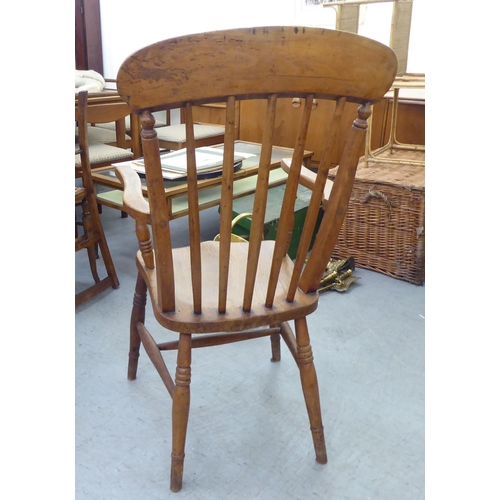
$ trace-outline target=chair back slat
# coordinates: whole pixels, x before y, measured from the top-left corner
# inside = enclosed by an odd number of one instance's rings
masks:
[[[80,154],[81,160],[80,176],[88,169],[85,168],[88,163],[89,170],[90,168],[88,149],[87,124],[88,123],[87,114],[88,91],[80,91],[78,95],[77,105],[75,107],[75,120],[78,125],[78,141],[79,147],[78,151],[75,151],[75,154]]]
[[[266,115],[264,120],[263,129],[261,153],[259,163],[259,169],[252,213],[252,221],[249,240],[249,249],[245,281],[245,285],[242,309],[246,312],[250,311],[259,259],[266,209],[273,141],[277,104],[277,97],[274,93],[268,99]]]
[[[226,115],[223,166],[221,192],[220,215],[220,240],[219,271],[218,310],[220,314],[226,313],[227,297],[227,290],[229,269],[232,221],[233,184],[234,170],[234,150],[236,114],[235,107],[236,102],[234,96],[229,96],[226,105]]]
[[[191,103],[187,103],[185,107],[186,131],[187,176],[188,192],[188,210],[189,232],[190,247],[191,269],[191,276],[193,299],[193,312],[200,315],[202,311],[202,282],[201,253],[200,242],[201,244],[198,193],[198,184],[196,164],[195,149],[194,123]]]
[[[341,119],[344,111],[345,103],[345,97],[337,98],[335,108],[329,128],[326,133],[324,147],[317,172],[316,181],[313,188],[301,236],[298,246],[295,262],[286,300],[291,303],[294,299],[300,277],[312,240],[323,197],[324,190],[329,170],[332,164],[336,146],[340,132]]]
[[[266,299],[266,307],[271,308],[273,303],[280,272],[282,262],[287,252],[291,239],[295,216],[294,215],[295,202],[299,183],[299,178],[304,156],[306,136],[309,125],[314,97],[313,95],[308,95],[306,98],[292,158],[291,166],[285,190],[280,216],[280,221],[278,226],[271,270]]]
[[[393,81],[398,67],[394,52],[382,44],[350,33],[316,28],[267,27],[237,29],[189,35],[159,42],[136,52],[122,64],[117,77],[118,92],[136,114],[142,114],[142,138],[154,247],[157,296],[163,311],[180,311],[179,318],[189,309],[189,314],[229,315],[236,309],[250,314],[257,303],[272,309],[278,299],[293,302],[298,292],[315,293],[338,236],[349,201],[358,160],[362,154],[371,104],[383,98]],[[223,102],[226,109],[223,165],[221,183],[219,242],[201,242],[198,188],[194,137],[193,106]],[[157,139],[152,112],[180,108],[186,127],[188,213],[190,249],[172,249],[169,222],[172,217],[170,201],[166,200]],[[234,173],[235,135],[236,114],[241,100],[267,99],[266,112],[254,129],[263,131],[248,244],[232,242],[231,231],[235,179],[244,177]],[[265,223],[274,146],[282,146],[280,128],[285,125],[287,129],[296,122],[277,123],[278,103],[293,98],[306,99],[298,125],[274,244],[262,241]],[[309,175],[307,185],[312,188],[311,198],[294,265],[287,256],[295,217],[294,212],[307,138],[314,99],[336,101],[330,125],[324,129],[324,149],[315,179]],[[342,116],[347,102],[361,104],[345,147],[340,143]],[[329,198],[323,205],[324,214],[311,251],[309,250],[327,184],[328,172],[339,155],[341,160]],[[180,270],[175,280],[173,259],[184,267],[190,255],[190,283],[183,284],[184,275],[189,282],[187,269]],[[201,269],[207,257],[212,264],[209,269]],[[179,297],[177,305],[174,298],[175,286]],[[188,293],[178,293],[183,285]],[[343,149],[342,155],[336,154],[339,147]],[[246,260],[246,268],[240,264]]]
[[[146,111],[141,114],[140,121],[142,127],[141,134],[142,147],[145,163],[148,167],[146,177],[151,218],[151,223],[155,249],[155,264],[158,300],[163,311],[175,311],[175,294],[174,275],[171,237],[169,223],[170,216],[165,196],[164,181],[161,166],[157,133],[154,127],[155,120],[151,112]]]
[[[317,290],[325,269],[336,243],[344,218],[352,191],[357,166],[365,144],[368,125],[367,121],[371,113],[371,104],[367,103],[358,109],[358,117],[354,120],[338,169],[322,221],[317,234],[310,256],[299,281],[299,287],[306,293]]]

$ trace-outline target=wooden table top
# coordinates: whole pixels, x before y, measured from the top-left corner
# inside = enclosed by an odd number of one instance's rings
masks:
[[[255,192],[256,181],[261,149],[260,144],[243,141],[235,141],[235,153],[241,153],[254,155],[244,159],[242,167],[234,175],[234,186],[233,191],[235,199]],[[122,201],[122,192],[123,187],[119,179],[114,175],[114,167],[104,167],[93,171],[92,177],[96,185],[109,187],[112,191],[98,192],[97,197],[99,202],[110,207],[123,210]],[[165,180],[165,194],[170,204],[172,218],[182,217],[187,214],[187,185],[185,181],[171,181]],[[199,191],[199,201],[200,209],[207,209],[220,203],[221,176],[217,177],[198,181]],[[271,159],[271,169],[269,181],[270,188],[286,182],[287,175],[281,168],[281,159],[291,157],[293,150],[289,148],[274,146]],[[307,150],[304,155],[304,163],[308,165],[314,153]],[[147,199],[147,187],[143,182],[143,194]],[[223,144],[211,147],[223,149]]]

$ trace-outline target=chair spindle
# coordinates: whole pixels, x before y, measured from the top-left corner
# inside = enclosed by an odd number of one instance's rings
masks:
[[[293,153],[291,166],[285,190],[276,239],[266,299],[266,307],[271,308],[273,304],[282,262],[287,252],[291,237],[294,221],[294,211],[295,203],[299,182],[300,171],[302,164],[305,147],[305,143],[313,104],[314,95],[308,95],[306,99],[304,108]]]
[[[227,293],[230,255],[231,235],[232,208],[234,166],[234,151],[235,129],[236,114],[235,107],[235,98],[231,96],[227,99],[226,106],[226,117],[224,146],[223,169],[221,191],[220,216],[220,235],[219,258],[219,295],[218,310],[220,314],[225,313],[227,302]]]
[[[155,119],[150,111],[146,111],[141,114],[140,121],[142,127],[141,136],[142,146],[146,168],[146,179],[148,190],[148,196],[155,247],[164,249],[160,253],[155,252],[156,273],[158,285],[158,300],[162,311],[175,311],[175,298],[174,273],[170,230],[167,206],[164,190],[164,181],[161,166],[157,134],[154,128]]]
[[[312,239],[323,196],[324,189],[328,175],[328,172],[331,167],[340,130],[341,120],[345,105],[345,97],[337,98],[335,108],[329,128],[327,132],[325,145],[317,172],[317,177],[311,195],[310,201],[297,251],[293,273],[291,278],[287,296],[287,301],[292,303],[298,286],[299,280]]]
[[[199,211],[197,178],[195,149],[194,126],[192,108],[191,103],[187,103],[185,108],[186,126],[187,171],[188,195],[188,212],[190,247],[191,269],[193,300],[193,312],[200,315],[202,311],[202,271],[201,267],[200,226]]]
[[[299,281],[299,287],[306,293],[317,290],[324,271],[334,248],[344,219],[346,208],[350,198],[358,162],[364,147],[368,125],[367,121],[371,113],[371,103],[366,103],[358,108],[358,117],[354,120],[338,169],[325,213],[309,258]]]
[[[263,137],[257,182],[252,215],[252,223],[250,232],[248,258],[247,265],[244,294],[242,309],[246,312],[250,312],[257,270],[262,237],[262,229],[264,224],[267,200],[270,167],[272,154],[273,140],[277,103],[277,95],[271,95],[268,99],[266,115],[263,126]]]

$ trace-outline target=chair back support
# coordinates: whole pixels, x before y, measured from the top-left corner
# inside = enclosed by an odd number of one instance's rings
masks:
[[[381,99],[389,89],[396,75],[397,61],[393,51],[381,43],[350,33],[317,28],[293,27],[261,27],[220,31],[179,37],[159,42],[137,51],[122,64],[117,77],[118,92],[140,118],[154,251],[143,227],[139,238],[146,266],[155,268],[158,299],[163,312],[176,311],[173,260],[167,201],[165,197],[158,142],[152,112],[181,108],[185,117],[187,135],[188,185],[191,281],[194,314],[202,314],[204,306],[197,178],[195,160],[192,107],[201,103],[225,102],[226,112],[220,217],[219,268],[217,284],[211,283],[217,296],[218,312],[224,315],[228,301],[238,301],[243,312],[250,312],[256,283],[260,255],[266,246],[262,243],[277,101],[283,98],[303,98],[305,103],[291,160],[285,163],[289,172],[266,289],[266,307],[271,309],[276,300],[293,301],[298,288],[307,293],[315,293],[335,245],[348,204],[359,158],[363,152],[367,123],[372,103]],[[262,145],[242,297],[234,297],[227,287],[232,245],[242,245],[231,241],[236,104],[244,99],[267,99],[267,112],[262,118]],[[319,166],[308,211],[286,297],[275,297],[277,285],[283,278],[280,271],[287,253],[294,221],[294,206],[314,99],[330,99],[337,103],[324,137],[325,147]],[[329,199],[323,204],[324,216],[308,258],[316,220],[321,207],[326,179],[334,157],[345,102],[360,103],[358,115],[352,126]]]
[[[92,176],[87,132],[88,106],[88,91],[82,91],[78,93],[75,109],[75,120],[78,125],[78,147],[75,151],[75,177],[81,179],[82,186],[75,189],[75,204],[82,207],[82,219],[80,223],[83,228],[83,235],[79,236],[77,231],[75,241],[75,251],[87,250],[91,273],[95,283],[76,294],[75,303],[77,307],[110,287],[118,288],[119,282],[111,255],[100,219]],[[97,267],[97,248],[99,248],[107,275],[104,279],[100,279]],[[76,155],[80,156],[80,162],[76,161]]]
[[[75,151],[75,155],[80,155],[80,164],[76,166],[75,177],[81,177],[84,187],[93,193],[93,183],[91,177],[91,168],[89,150],[88,136],[87,132],[88,116],[87,112],[88,108],[88,91],[81,91],[76,95],[75,117],[75,121],[77,125],[78,137],[78,147]]]
[[[87,122],[91,124],[100,124],[104,123],[115,122],[116,138],[116,143],[117,147],[125,149],[128,148],[126,136],[126,123],[125,118],[131,114],[129,105],[125,102],[117,102],[97,103],[88,102],[87,111]]]

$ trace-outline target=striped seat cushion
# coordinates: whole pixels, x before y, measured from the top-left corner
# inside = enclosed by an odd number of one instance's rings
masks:
[[[89,156],[91,165],[95,164],[119,162],[129,159],[133,159],[133,155],[131,151],[105,144],[97,144],[89,144]],[[75,157],[75,166],[81,166],[81,159],[78,153]]]
[[[107,144],[111,143],[116,142],[116,134],[114,130],[110,130],[102,128],[95,126],[88,126],[88,130],[87,135],[89,143],[90,144],[94,143]],[[126,140],[131,140],[131,136],[127,135],[125,137]]]

